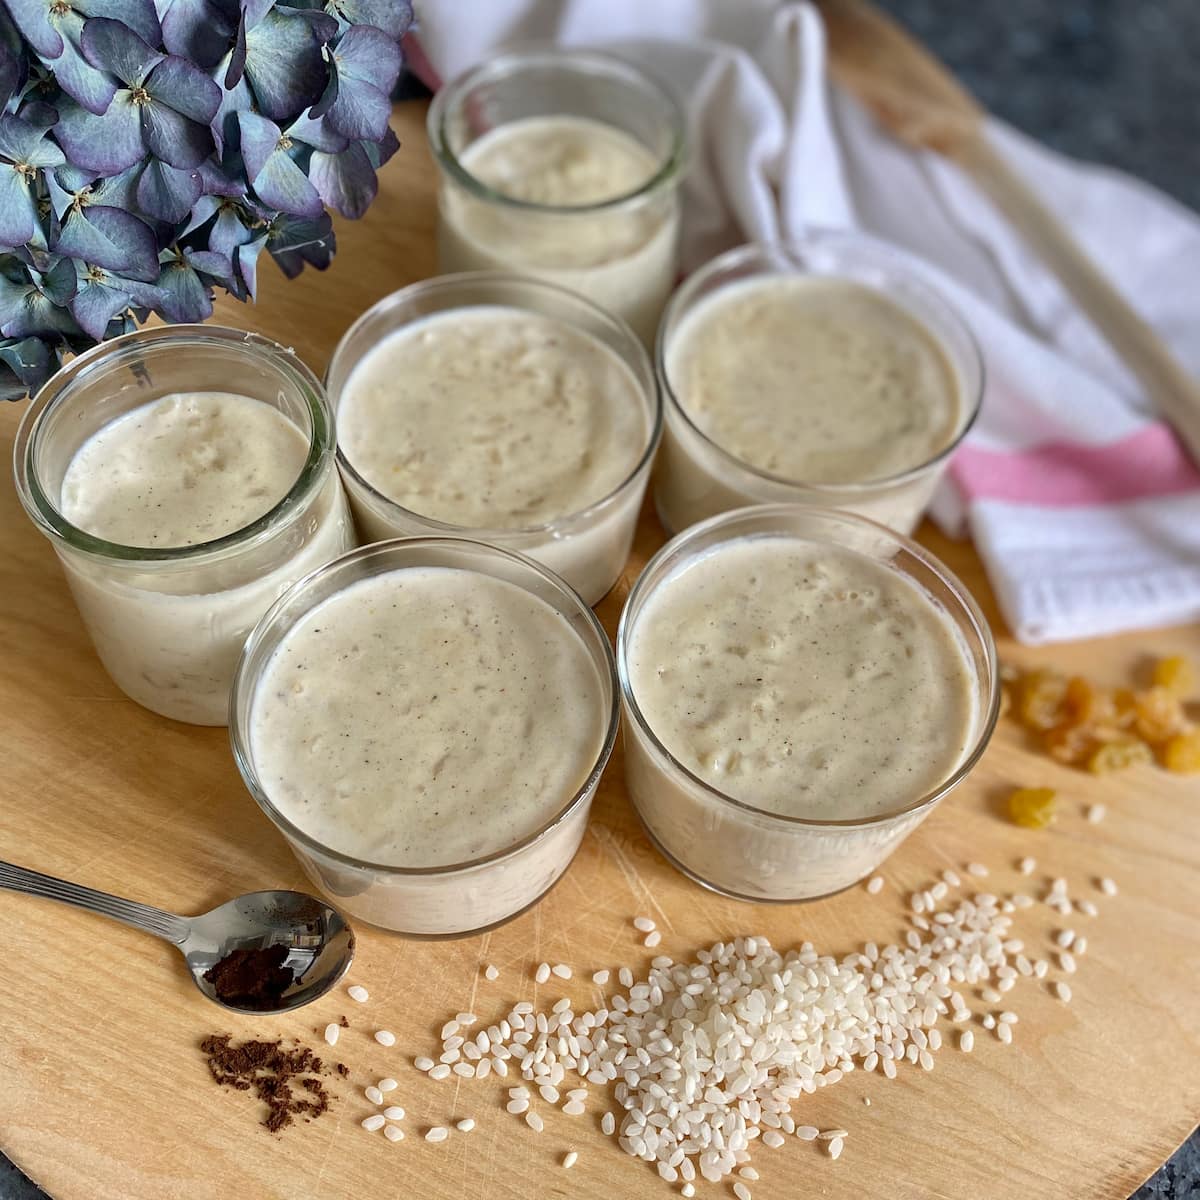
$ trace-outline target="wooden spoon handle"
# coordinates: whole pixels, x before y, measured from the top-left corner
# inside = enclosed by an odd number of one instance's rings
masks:
[[[1142,384],[1158,411],[1174,426],[1196,462],[1200,464],[1200,382],[1186,371],[1162,340],[1119,293],[1042,201],[1009,167],[981,133],[956,147],[954,158],[970,175],[1059,280]]]

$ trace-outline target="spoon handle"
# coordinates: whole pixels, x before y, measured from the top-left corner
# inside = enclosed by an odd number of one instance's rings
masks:
[[[114,919],[177,945],[183,944],[190,932],[190,923],[183,918],[167,912],[0,860],[0,888],[54,900]]]

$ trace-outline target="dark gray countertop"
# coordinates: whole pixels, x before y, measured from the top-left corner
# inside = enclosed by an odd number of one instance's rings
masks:
[[[989,109],[1063,152],[1118,166],[1144,177],[1196,209],[1200,207],[1200,0],[990,0],[953,4],[945,0],[880,0],[953,67]],[[1131,1200],[1200,1200],[1200,1135],[1199,1131]],[[0,1200],[45,1200],[45,1196],[0,1153]]]

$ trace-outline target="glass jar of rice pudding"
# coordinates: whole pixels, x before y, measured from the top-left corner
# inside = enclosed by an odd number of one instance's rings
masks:
[[[439,269],[444,273],[496,268],[531,274],[579,292],[626,321],[651,346],[660,314],[675,280],[679,223],[679,190],[685,157],[683,113],[670,94],[638,69],[616,57],[592,51],[547,49],[498,55],[446,84],[437,94],[428,113],[428,136],[441,173],[438,232]]]
[[[455,534],[522,552],[555,570],[592,605],[609,591],[625,566],[661,429],[661,400],[648,354],[626,325],[581,296],[543,281],[489,271],[426,280],[392,294],[364,313],[339,342],[327,372],[327,387],[339,421],[338,462],[363,541],[421,534]]]
[[[179,325],[146,329],[108,341],[70,361],[34,397],[18,431],[14,459],[18,494],[30,518],[53,544],[95,649],[112,679],[131,699],[164,716],[203,725],[226,725],[233,674],[246,635],[289,584],[354,545],[353,529],[334,462],[334,426],[322,386],[292,351],[258,335],[215,326]]]
[[[726,510],[762,503],[803,503],[854,511],[908,534],[917,524],[953,452],[974,422],[982,398],[982,363],[974,340],[966,325],[926,281],[909,256],[865,234],[817,231],[791,244],[749,244],[718,257],[694,273],[671,298],[659,331],[656,360],[665,403],[664,442],[654,481],[658,515],[673,533]]]
[[[247,788],[288,842],[312,881],[352,916],[417,938],[468,935],[504,922],[537,901],[567,869],[583,837],[592,800],[615,741],[619,709],[611,647],[592,611],[560,579],[531,560],[498,548],[460,538],[408,538],[351,551],[294,586],[267,614],[248,640],[234,684],[230,740]]]
[[[622,694],[626,781],[632,802],[653,842],[678,869],[712,890],[751,901],[796,901],[836,892],[867,876],[966,777],[988,744],[999,710],[996,651],[984,617],[963,585],[929,552],[884,527],[855,515],[792,504],[739,509],[698,524],[660,549],[637,581],[621,617],[616,653]]]

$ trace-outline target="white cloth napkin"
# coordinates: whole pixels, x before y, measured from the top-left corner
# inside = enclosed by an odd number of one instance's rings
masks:
[[[862,228],[907,250],[971,325],[983,349],[987,379],[982,415],[953,461],[932,513],[949,532],[970,530],[1011,630],[1027,643],[1079,638],[1200,618],[1200,474],[1173,434],[1149,409],[1135,382],[1053,278],[962,173],[935,155],[911,152],[889,138],[860,106],[826,79],[824,30],[810,4],[754,0],[428,0],[418,4],[419,31],[414,64],[435,87],[506,43],[551,39],[563,45],[601,45],[643,65],[673,87],[688,107],[694,160],[684,195],[683,267],[688,270],[738,242],[800,236],[808,226]],[[1200,219],[1152,188],[1118,172],[1067,160],[993,120],[988,135],[1192,371],[1200,375]]]

